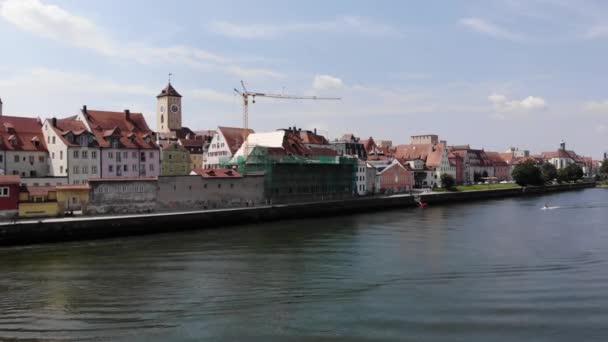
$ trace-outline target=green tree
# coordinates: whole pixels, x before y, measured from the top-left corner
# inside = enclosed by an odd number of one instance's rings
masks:
[[[556,167],[552,164],[548,162],[545,162],[541,167],[542,175],[545,182],[549,182],[557,178],[557,172],[558,174]]]
[[[600,174],[604,175],[608,175],[608,159],[604,159],[601,164],[599,171]]]
[[[453,188],[455,184],[455,179],[449,174],[445,173],[440,176],[442,187],[449,190]]]
[[[584,174],[582,168],[577,164],[574,163],[569,165],[564,169],[567,171],[568,179],[570,181],[576,181],[582,178]]]
[[[563,168],[565,169],[560,169],[557,173],[557,178],[556,176],[558,183],[562,184],[560,183],[568,182],[569,178],[568,172],[567,169]]]
[[[522,186],[535,185],[542,185],[544,182],[540,168],[538,168],[533,160],[527,160],[515,166],[512,173],[512,177],[518,185]]]

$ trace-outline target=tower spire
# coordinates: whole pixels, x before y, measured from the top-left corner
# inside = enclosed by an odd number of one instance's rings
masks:
[[[172,73],[168,73],[168,82],[170,85],[171,81]]]

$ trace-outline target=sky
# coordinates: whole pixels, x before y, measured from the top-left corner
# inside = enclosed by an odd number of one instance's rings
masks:
[[[242,79],[250,91],[291,95],[341,97],[339,101],[293,100],[258,98],[249,111],[249,126],[259,132],[292,126],[315,129],[333,139],[349,132],[365,138],[392,140],[394,144],[407,143],[412,134],[437,134],[449,144],[469,144],[473,147],[503,152],[512,146],[537,152],[555,150],[562,139],[577,153],[600,158],[608,148],[608,133],[608,2],[579,0],[363,1],[198,1],[116,0],[94,1],[64,0],[0,0],[0,94],[6,115],[50,117],[64,117],[76,114],[84,104],[91,109],[143,112],[152,128],[156,128],[156,96],[165,85],[171,72],[173,86],[182,94],[183,124],[193,130],[242,125],[242,100],[234,94]]]

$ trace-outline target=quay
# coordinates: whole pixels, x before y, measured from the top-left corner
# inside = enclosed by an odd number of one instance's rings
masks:
[[[536,195],[554,192],[567,191],[595,187],[595,182],[579,183],[518,188],[483,190],[460,192],[427,193],[416,196],[402,195],[357,198],[342,200],[261,206],[253,207],[175,212],[104,216],[53,218],[34,220],[19,220],[0,223],[0,245],[6,246],[118,237],[124,236],[162,233],[266,222],[270,221],[351,214],[398,208],[415,207],[419,200],[432,206],[436,205],[521,196]]]

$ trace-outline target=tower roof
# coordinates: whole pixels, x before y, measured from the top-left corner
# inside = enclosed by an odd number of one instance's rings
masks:
[[[159,98],[167,96],[182,97],[175,89],[171,84],[170,81],[164,89],[163,89],[159,95],[157,95],[157,98]]]

